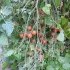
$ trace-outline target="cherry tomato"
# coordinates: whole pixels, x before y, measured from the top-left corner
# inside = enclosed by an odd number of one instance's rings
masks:
[[[33,32],[32,30],[32,35],[35,36],[37,32],[34,30]]]
[[[61,28],[57,29],[57,33],[60,33],[61,29],[59,29]]]
[[[43,35],[40,33],[38,33],[38,37],[39,35],[40,39]]]
[[[45,45],[47,42],[47,40],[43,40],[42,43],[43,44]]]
[[[40,61],[42,61],[44,57],[44,56],[40,54],[39,59],[40,57]]]
[[[23,38],[24,36],[24,34],[20,34],[20,38]]]
[[[31,31],[32,30],[32,26],[28,26],[27,30]]]
[[[32,34],[30,33],[28,33],[27,36],[28,38],[32,38]]]
[[[53,33],[52,31],[51,36],[54,37],[55,35],[54,31]]]
[[[63,48],[61,46],[60,50],[63,51]]]

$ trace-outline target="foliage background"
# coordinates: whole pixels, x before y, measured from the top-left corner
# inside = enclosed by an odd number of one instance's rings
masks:
[[[4,70],[8,67],[9,67],[13,70],[70,70],[70,47],[69,49],[70,43],[69,45],[70,39],[70,0],[0,0],[0,44],[4,47],[2,47],[4,52],[4,56],[3,69]],[[38,35],[34,36],[30,39],[25,37],[22,40],[19,35],[22,33],[30,33],[34,30],[36,30],[37,34]],[[51,31],[51,26],[54,25],[57,27],[55,28],[60,28],[62,29],[59,34],[57,32],[55,37],[47,37],[50,35]],[[39,32],[43,35],[44,39],[47,39],[48,41],[48,43],[44,45],[40,42],[38,34]],[[30,24],[33,28],[32,29],[32,31],[28,31],[27,28]],[[39,9],[42,9],[45,14],[45,17],[42,13],[42,15],[39,13]],[[40,23],[40,22],[43,18],[45,25],[43,26],[41,26]],[[36,39],[34,40],[36,41],[35,43],[31,43],[31,39]],[[40,48],[40,52],[37,52],[37,48]],[[53,39],[57,40],[54,44]],[[38,30],[39,27],[41,27],[41,30],[39,31]],[[64,50],[60,50],[61,47]],[[41,55],[43,60],[39,60],[41,59]]]

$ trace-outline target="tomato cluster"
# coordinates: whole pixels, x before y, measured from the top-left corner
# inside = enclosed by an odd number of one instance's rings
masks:
[[[38,29],[35,28],[34,30],[34,25],[29,25],[27,28],[26,32],[20,34],[20,38],[23,39],[24,37],[30,39],[30,43],[34,43],[33,44],[35,43],[36,44],[39,39],[39,41],[40,43],[44,45],[49,44],[49,39],[53,39],[52,38],[54,39],[52,40],[55,44],[56,40],[56,37],[59,32],[60,34],[61,28],[57,28],[56,25],[52,25],[51,27],[47,26],[46,25],[44,19],[45,13],[41,10],[39,8],[39,14],[41,14],[42,18],[40,20],[39,24]],[[37,48],[37,51],[40,52],[42,50],[39,48]],[[45,28],[48,27],[47,29]],[[44,32],[45,30],[45,34]],[[48,32],[50,33],[47,33]]]

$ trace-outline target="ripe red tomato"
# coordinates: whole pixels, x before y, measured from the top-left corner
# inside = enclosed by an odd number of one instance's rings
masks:
[[[44,56],[40,54],[39,59],[40,57],[40,61],[42,61],[44,58]]]
[[[38,35],[41,39],[42,35],[41,32],[40,34],[39,32]]]
[[[35,31],[36,30],[32,31],[32,35],[34,36],[38,33]]]
[[[57,28],[53,25],[51,28],[53,30]]]
[[[42,25],[44,25],[44,20],[41,20],[40,23]]]
[[[45,14],[42,9],[39,9],[39,12],[42,16],[43,18],[45,15]]]
[[[45,45],[47,42],[47,40],[43,40],[42,43],[43,44]]]
[[[23,38],[24,36],[24,34],[20,34],[20,38]]]
[[[61,28],[57,29],[57,33],[60,33],[61,29],[59,29]]]
[[[63,48],[61,46],[60,50],[63,51]]]
[[[32,38],[32,34],[30,33],[28,33],[27,36],[28,38]]]
[[[57,30],[55,26],[52,26],[51,29],[53,32],[56,32]]]
[[[28,26],[27,30],[31,31],[32,30],[32,26]]]
[[[53,33],[52,31],[51,36],[54,37],[55,35],[54,31]]]

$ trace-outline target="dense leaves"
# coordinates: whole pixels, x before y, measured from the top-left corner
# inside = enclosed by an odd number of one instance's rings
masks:
[[[64,45],[66,41],[68,41],[70,38],[70,11],[69,4],[70,6],[70,1],[68,0],[64,1],[66,0],[4,0],[0,1],[0,45],[5,46],[4,48],[3,46],[4,53],[4,57],[5,61],[2,67],[3,69],[4,70],[9,67],[13,70],[70,70],[70,51],[68,47]]]

